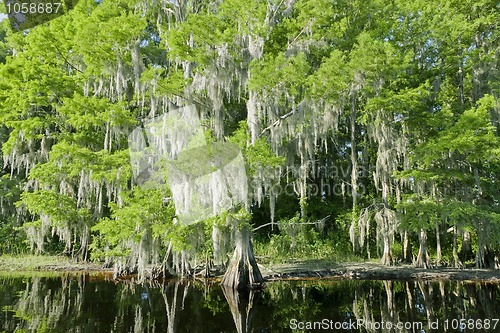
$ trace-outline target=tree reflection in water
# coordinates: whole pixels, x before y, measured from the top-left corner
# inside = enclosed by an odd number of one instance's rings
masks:
[[[221,287],[231,310],[231,312],[236,327],[237,333],[246,333],[252,331],[252,320],[254,311],[254,300],[258,301],[258,298],[260,294],[260,291],[249,290],[247,291],[238,291],[223,285]]]
[[[239,293],[222,288],[218,284],[172,281],[161,283],[138,284],[128,281],[108,281],[102,277],[83,275],[48,277],[38,276],[0,277],[0,332],[169,332],[238,332],[291,332],[290,322],[293,318],[299,322],[316,322],[326,319],[332,323],[363,320],[367,325],[349,332],[421,332],[417,329],[376,328],[375,323],[422,322],[427,333],[428,322],[441,321],[439,329],[432,332],[457,332],[451,326],[445,331],[443,320],[470,319],[498,318],[500,311],[500,285],[484,283],[407,281],[290,281],[270,282],[264,290],[257,292]],[[466,332],[494,332],[475,328]]]
[[[353,312],[357,320],[361,320],[367,325],[359,332],[429,332],[429,323],[440,322],[432,332],[455,332],[460,319],[482,320],[486,319],[499,318],[500,302],[500,288],[497,284],[479,283],[471,283],[459,281],[449,282],[428,282],[420,280],[403,282],[393,281],[372,282],[376,284],[382,284],[384,288],[377,288],[372,284],[368,289],[364,285],[356,290],[353,305]],[[476,327],[466,328],[466,332],[483,332],[492,331]],[[405,324],[409,327],[396,327],[397,323]],[[382,322],[394,324],[381,326]],[[500,321],[495,329],[500,330]],[[412,323],[422,323],[422,329],[418,325]],[[445,325],[445,320],[448,320],[448,326]]]

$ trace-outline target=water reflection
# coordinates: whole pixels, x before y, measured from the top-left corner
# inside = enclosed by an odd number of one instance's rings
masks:
[[[32,276],[0,277],[0,331],[11,332],[229,332],[290,332],[294,331],[347,332],[500,332],[500,323],[493,329],[494,320],[500,317],[500,285],[457,282],[390,281],[285,281],[269,283],[263,291],[258,292],[240,293],[222,288],[217,284],[171,281],[161,284],[138,284],[123,282],[117,283],[92,275],[50,277]],[[477,322],[490,318],[490,329],[479,328]],[[466,330],[461,330],[459,325],[466,322]],[[407,327],[396,327],[398,323],[407,324]]]
[[[253,315],[255,311],[254,306],[254,300],[257,300],[260,295],[260,291],[238,291],[228,287],[222,286],[223,293],[231,310],[231,313],[238,333],[246,333],[252,331],[252,321]]]
[[[353,306],[353,311],[356,318],[366,323],[364,332],[454,332],[462,331],[471,332],[493,332],[500,331],[500,321],[494,329],[493,321],[490,329],[483,329],[484,321],[500,318],[500,289],[498,285],[490,284],[455,282],[439,282],[427,283],[423,281],[398,282],[390,281],[378,282],[380,288],[362,286],[356,288]],[[382,322],[394,324],[380,327]]]

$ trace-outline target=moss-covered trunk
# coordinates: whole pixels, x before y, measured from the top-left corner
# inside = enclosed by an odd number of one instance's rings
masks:
[[[402,259],[404,263],[412,263],[413,260],[412,249],[409,237],[408,232],[407,230],[404,231],[403,240],[402,255]]]
[[[249,225],[243,225],[236,228],[236,247],[233,256],[224,276],[222,282],[223,285],[236,290],[258,289],[263,286],[264,281],[255,259],[250,233],[251,233]]]
[[[419,244],[420,242],[418,255],[415,264],[416,267],[425,268],[430,268],[431,266],[430,257],[428,251],[427,237],[427,233],[425,229],[421,229],[419,237]]]

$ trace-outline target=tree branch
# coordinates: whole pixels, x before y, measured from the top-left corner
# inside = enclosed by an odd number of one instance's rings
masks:
[[[261,134],[262,136],[265,132],[265,131],[269,130],[273,127],[277,126],[281,121],[287,118],[292,115],[295,111],[290,111],[290,112],[286,114],[279,117],[274,123],[262,130]]]
[[[327,215],[327,216],[315,222],[303,222],[293,223],[293,225],[320,225],[325,223],[326,219],[327,219],[331,216],[329,215]],[[275,222],[270,222],[266,224],[264,224],[253,229],[254,233],[257,230],[270,225],[279,225],[279,223]]]

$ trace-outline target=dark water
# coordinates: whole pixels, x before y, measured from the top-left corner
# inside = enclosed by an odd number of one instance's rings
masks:
[[[46,277],[36,276],[0,276],[0,332],[215,332],[500,332],[500,304],[500,285],[456,282],[348,281],[286,281],[269,283],[264,291],[256,293],[240,294],[224,290],[218,285],[209,286],[198,282],[183,282],[173,281],[163,284],[135,284],[128,282],[115,283],[100,277],[87,275]]]

